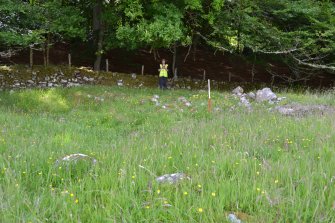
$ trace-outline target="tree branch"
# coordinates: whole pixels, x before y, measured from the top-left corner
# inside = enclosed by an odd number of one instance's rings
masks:
[[[202,33],[197,32],[196,34],[202,38],[204,40],[210,45],[219,49],[225,51],[232,53],[232,50],[230,50],[221,46],[214,45],[210,40],[201,34]]]
[[[335,71],[335,66],[331,66],[319,64],[312,63],[308,63],[301,60],[292,55],[292,57],[294,60],[298,62],[298,64],[314,68],[321,69],[325,69]]]
[[[293,48],[291,49],[279,51],[269,51],[257,50],[253,50],[254,53],[258,53],[271,54],[288,54],[294,52],[298,50],[297,48]]]

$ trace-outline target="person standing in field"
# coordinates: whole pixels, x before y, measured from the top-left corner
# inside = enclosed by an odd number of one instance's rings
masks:
[[[160,89],[166,89],[167,87],[168,70],[168,63],[167,65],[165,59],[162,59],[162,63],[160,64],[159,75],[159,83]]]

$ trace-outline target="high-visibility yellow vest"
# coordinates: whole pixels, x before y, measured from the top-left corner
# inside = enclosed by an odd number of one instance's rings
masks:
[[[167,73],[168,69],[168,64],[165,64],[164,67],[161,63],[160,66],[160,70],[161,68],[159,75],[159,77],[168,77],[168,71]]]

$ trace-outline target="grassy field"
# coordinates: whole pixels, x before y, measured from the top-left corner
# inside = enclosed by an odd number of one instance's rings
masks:
[[[87,86],[78,88],[39,90],[7,91],[0,94],[0,222],[197,222],[227,222],[228,213],[234,213],[245,222],[335,222],[335,114],[300,117],[286,117],[268,110],[270,106],[265,104],[256,105],[251,113],[240,107],[230,108],[239,102],[227,92],[213,92],[214,112],[207,113],[207,96],[205,91],[160,91],[156,89],[132,89],[112,87]],[[285,103],[320,104],[335,105],[334,92],[296,94],[282,91],[281,96],[287,96]],[[74,166],[55,165],[56,160],[73,153],[83,153],[95,158],[98,162],[90,168],[84,162]],[[175,185],[166,185],[155,183],[155,176],[182,171],[192,178]],[[182,95],[193,104],[189,108],[177,99]],[[159,97],[160,107],[150,100],[156,93]]]

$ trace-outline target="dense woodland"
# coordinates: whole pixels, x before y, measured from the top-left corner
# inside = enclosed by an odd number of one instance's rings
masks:
[[[309,0],[202,0],[32,0],[28,1],[16,0],[0,0],[0,46],[1,58],[10,57],[24,50],[37,49],[43,52],[44,64],[48,66],[50,50],[57,44],[80,45],[91,49],[95,58],[91,65],[98,71],[103,65],[102,59],[107,54],[113,52],[117,49],[136,51],[147,49],[156,59],[160,58],[160,49],[171,53],[172,71],[175,71],[178,52],[184,51],[182,60],[186,60],[189,55],[197,48],[205,48],[214,53],[222,52],[226,55],[246,57],[255,60],[266,57],[274,59],[287,67],[294,76],[289,79],[302,80],[320,72],[334,74],[335,68],[335,2],[328,0],[323,1]]]

